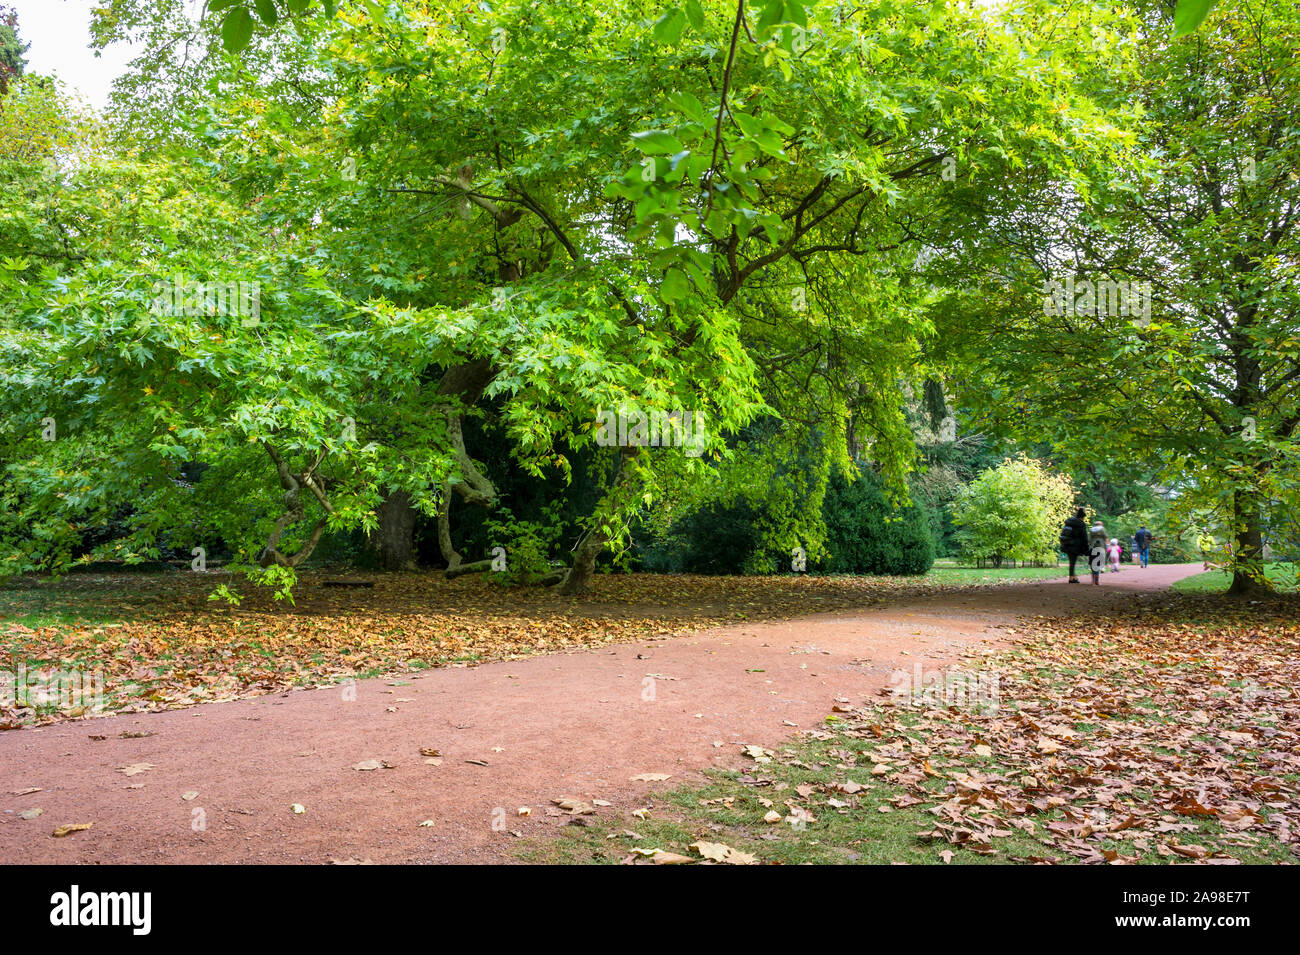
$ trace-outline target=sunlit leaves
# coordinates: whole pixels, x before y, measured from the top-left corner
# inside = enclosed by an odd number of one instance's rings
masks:
[[[1174,36],[1179,37],[1195,32],[1216,4],[1217,0],[1178,0],[1174,13]]]
[[[640,150],[648,155],[663,155],[680,152],[684,145],[675,137],[669,133],[659,130],[653,130],[644,132],[634,133],[632,137]]]
[[[656,41],[665,44],[676,44],[687,24],[686,14],[680,9],[675,8],[663,14],[654,24],[653,34]]]

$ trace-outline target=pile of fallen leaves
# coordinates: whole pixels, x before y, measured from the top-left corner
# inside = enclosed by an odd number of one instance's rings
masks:
[[[1296,603],[1268,608],[1183,601],[1147,606],[1141,615],[1040,621],[1016,650],[979,661],[980,677],[997,676],[997,707],[957,706],[906,694],[860,708],[841,706],[831,718],[834,732],[813,731],[814,738],[846,743],[836,755],[846,776],[885,781],[903,790],[888,803],[895,809],[914,808],[934,820],[917,836],[944,845],[946,860],[956,850],[995,856],[1017,831],[1035,839],[1041,853],[1007,853],[1009,861],[1144,862],[1157,857],[1231,863],[1239,855],[1300,854],[1300,631]],[[863,785],[836,781],[821,788],[843,807]]]
[[[341,575],[319,572],[303,574],[290,605],[228,574],[162,573],[77,574],[57,581],[23,579],[0,588],[0,622],[0,640],[0,671],[86,671],[101,676],[104,713],[167,709],[319,685],[380,673],[485,662],[687,632],[738,620],[771,619],[868,606],[943,589],[917,579],[789,576],[753,578],[634,574],[597,576],[589,593],[569,598],[543,588],[506,588],[480,576],[448,581],[436,573],[377,574],[366,577],[369,587],[326,587]],[[0,698],[0,729],[91,715],[81,706],[15,707],[13,696]],[[244,593],[238,607],[208,599],[221,582]]]

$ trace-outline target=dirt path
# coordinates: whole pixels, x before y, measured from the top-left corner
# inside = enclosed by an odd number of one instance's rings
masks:
[[[654,788],[699,779],[699,768],[739,765],[738,744],[774,745],[823,719],[838,696],[857,702],[889,685],[891,672],[954,662],[1003,641],[1020,616],[1102,607],[1160,589],[1201,569],[1191,565],[1125,569],[1098,587],[1055,581],[951,592],[889,608],[720,628],[706,633],[398,678],[360,681],[352,701],[337,687],[145,715],[122,716],[0,733],[0,863],[317,863],[351,859],[394,862],[508,862],[515,838],[504,828],[535,836],[566,821],[546,813],[554,797],[575,796],[629,808],[652,804]],[[57,839],[50,836],[57,825],[94,822],[93,829]],[[671,773],[669,783],[632,782],[641,773]],[[359,772],[353,766],[365,760],[385,761],[393,767]],[[441,751],[441,766],[426,763],[421,746]],[[146,762],[153,767],[128,778],[119,768]],[[20,810],[42,808],[39,818],[21,819]]]

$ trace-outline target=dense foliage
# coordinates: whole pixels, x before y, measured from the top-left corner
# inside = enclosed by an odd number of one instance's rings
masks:
[[[889,499],[880,480],[869,472],[851,483],[839,475],[832,481],[826,497],[825,508],[829,554],[820,566],[828,573],[910,575],[923,574],[931,568],[935,555],[929,517],[923,508],[915,504],[901,507]]]
[[[1024,201],[984,251],[999,258],[993,269],[971,247],[962,258],[939,255],[945,274],[966,276],[941,309],[957,363],[973,373],[966,396],[990,429],[1051,442],[1060,455],[1079,467],[1103,461],[1147,466],[1170,495],[1182,525],[1220,527],[1233,544],[1234,591],[1246,593],[1260,585],[1264,547],[1297,510],[1297,427],[1300,423],[1300,364],[1297,205],[1300,200],[1300,135],[1293,120],[1300,103],[1300,13],[1290,0],[1221,5],[1193,38],[1171,38],[1163,3],[1139,3],[1140,23],[1129,44],[1143,67],[1097,78],[1087,85],[1098,104],[1136,104],[1137,164],[1113,168],[1086,193],[1063,188],[1051,176],[1027,175],[1016,184]],[[1077,291],[1071,301],[1045,300],[1052,282]],[[1125,309],[1117,288],[1140,293],[1141,310]],[[966,266],[980,261],[978,276]]]
[[[780,495],[762,501],[740,498],[728,504],[716,499],[686,512],[659,536],[640,528],[637,551],[638,565],[646,570],[714,574],[833,573],[905,575],[923,574],[931,567],[935,555],[929,515],[923,506],[892,501],[882,480],[869,469],[851,478],[837,471],[828,483],[819,517],[824,548],[812,554],[800,543],[784,548],[772,530],[780,523],[772,513],[781,509]]]
[[[511,582],[552,580],[577,593],[602,560],[652,559],[644,543],[672,533],[729,540],[724,554],[687,549],[665,565],[777,573],[803,552],[811,568],[921,567],[954,534],[945,515],[986,460],[1042,440],[1055,460],[1115,489],[1132,467],[1155,475],[1183,521],[1229,528],[1247,578],[1263,533],[1295,499],[1293,152],[1294,9],[1278,2],[1214,13],[1192,38],[1171,39],[1168,4],[976,4],[879,0],[834,5],[793,0],[571,3],[213,1],[196,24],[181,0],[110,0],[94,16],[97,44],[134,40],[143,51],[115,92],[111,124],[81,113],[40,77],[12,81],[0,104],[0,574],[63,570],[80,557],[144,558],[218,552],[286,595],[302,562],[328,554],[400,569],[422,559],[455,573],[498,570]],[[1045,269],[1073,255],[1079,272],[1158,279],[1151,325],[1043,315],[1032,294]],[[1247,182],[1230,163],[1250,155],[1258,175]],[[898,564],[873,550],[897,532]],[[866,483],[841,483],[860,462]]]

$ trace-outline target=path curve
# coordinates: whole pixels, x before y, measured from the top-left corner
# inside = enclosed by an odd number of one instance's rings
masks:
[[[941,593],[903,605],[717,628],[704,633],[356,683],[354,701],[334,687],[156,713],[125,715],[0,733],[0,863],[315,863],[364,859],[379,863],[510,862],[516,833],[539,836],[567,821],[546,812],[555,797],[598,798],[624,810],[653,804],[655,789],[701,779],[700,768],[738,766],[740,744],[775,745],[822,720],[838,697],[858,703],[888,686],[893,671],[949,664],[1006,640],[1020,618],[1111,606],[1200,571],[1192,564],[1127,568],[1097,587],[1054,580]],[[94,829],[55,839],[55,826],[94,821]],[[642,773],[671,774],[667,784],[631,781]],[[442,765],[428,765],[420,747],[439,750]],[[128,778],[119,768],[145,762],[153,767]],[[352,768],[369,759],[393,766],[365,772]],[[21,809],[43,808],[35,819],[19,818]],[[123,732],[152,734],[122,739]]]

